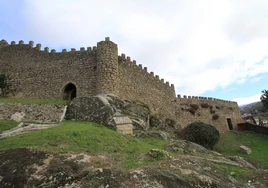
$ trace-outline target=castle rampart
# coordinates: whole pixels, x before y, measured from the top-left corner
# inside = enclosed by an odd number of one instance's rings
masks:
[[[135,60],[131,61],[131,57],[127,57],[123,54],[118,57],[119,65],[119,90],[120,96],[136,101],[140,101],[146,103],[150,107],[151,111],[157,114],[163,114],[167,117],[175,119],[173,105],[175,94],[174,85],[170,86],[169,83],[165,83],[159,79],[159,76],[155,76],[153,72],[148,73],[147,67],[143,67],[141,64],[137,65]]]
[[[222,100],[209,97],[193,96],[183,96],[183,99],[179,94],[176,99],[176,109],[175,111],[177,119],[183,127],[194,121],[201,121],[215,126],[220,132],[224,132],[232,128],[227,124],[231,122],[234,129],[236,124],[242,121],[242,118],[238,107],[237,102]],[[184,118],[177,118],[182,117]]]
[[[82,47],[78,50],[71,48],[70,52],[63,48],[60,53],[53,49],[49,50],[48,46],[42,49],[42,44],[35,44],[32,40],[27,44],[22,40],[17,43],[13,40],[10,44],[4,40],[0,40],[0,74],[7,78],[12,87],[11,97],[40,98],[63,99],[71,99],[76,97],[89,96],[108,93],[113,93],[125,98],[135,101],[139,101],[148,105],[153,114],[158,114],[167,118],[174,119],[183,127],[194,121],[202,121],[213,125],[222,132],[230,129],[228,122],[232,121],[233,126],[242,119],[236,102],[226,101],[218,99],[196,96],[184,96],[178,95],[176,98],[174,85],[161,78],[153,72],[148,71],[148,68],[143,66],[124,54],[118,56],[118,49],[116,44],[107,37],[104,41],[98,42],[96,46],[86,48]]]

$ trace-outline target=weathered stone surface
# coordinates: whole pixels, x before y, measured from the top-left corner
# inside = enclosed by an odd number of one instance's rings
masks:
[[[114,126],[113,121],[113,115],[115,111],[109,104],[109,103],[105,98],[96,96],[97,97],[85,97],[77,98],[71,101],[70,105],[68,107],[65,118],[68,120],[83,120],[97,122],[97,123],[107,125]]]
[[[66,115],[66,119],[83,120],[91,121],[106,125],[117,129],[117,125],[125,125],[117,130],[130,133],[129,130],[124,129],[128,127],[133,129],[132,123],[133,121],[137,124],[136,122],[147,122],[149,115],[149,109],[141,103],[137,103],[126,100],[121,99],[117,96],[112,94],[105,95],[99,95],[91,97],[83,97],[72,100],[67,110]],[[145,129],[150,126],[148,124],[147,127],[145,125],[144,128]]]
[[[132,168],[115,168],[119,165],[122,166],[122,161],[117,158],[103,154],[98,155],[87,152],[61,153],[57,154],[51,153],[46,153],[25,148],[18,149],[9,149],[0,151],[0,187],[64,187],[68,188],[81,187],[107,187],[130,188],[164,188],[195,187],[212,188],[216,187],[227,188],[245,187],[249,188],[254,187],[266,188],[268,185],[268,172],[264,169],[251,169],[252,174],[250,173],[244,177],[242,176],[238,178],[233,177],[216,164],[236,166],[243,168],[247,168],[239,163],[225,158],[216,156],[210,157],[206,154],[196,156],[188,155],[183,155],[171,156],[166,151],[153,149],[148,153],[143,154],[148,158],[151,157],[158,159],[166,159],[160,161]]]
[[[208,150],[202,146],[185,140],[177,140],[172,143],[166,146],[165,149],[168,150],[176,151],[186,153],[186,154],[191,153],[191,154],[198,153],[208,153]]]
[[[18,126],[12,129],[5,131],[1,133],[0,134],[0,139],[3,138],[14,136],[30,132],[43,129],[46,129],[56,126],[56,124],[30,124],[20,123]]]
[[[119,132],[124,135],[132,135],[133,133],[133,128],[132,124],[118,124],[120,125],[116,125],[116,131]]]
[[[167,132],[161,131],[148,130],[146,131],[137,133],[136,136],[136,137],[140,138],[144,138],[153,137],[165,140],[169,140],[170,138],[170,137]]]
[[[10,103],[0,103],[0,110],[1,116],[0,114],[0,119],[12,119],[19,122],[22,121],[26,122],[47,123],[59,122],[64,111],[65,106],[64,105],[52,104],[30,104]]]
[[[122,116],[120,117],[113,117],[113,119],[116,125],[127,124],[132,124],[132,121],[130,120],[131,119],[126,116]]]
[[[246,146],[242,145],[238,148],[240,148],[240,152],[242,153],[249,154],[247,155],[251,154],[251,149]]]
[[[14,112],[16,113],[12,114],[10,119],[15,121],[18,122],[19,122],[24,118],[25,114],[24,112]]]

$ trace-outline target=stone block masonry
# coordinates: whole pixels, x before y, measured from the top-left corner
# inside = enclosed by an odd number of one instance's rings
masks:
[[[46,123],[56,123],[61,121],[61,116],[64,112],[65,105],[47,104],[30,104],[10,103],[0,103],[0,119],[12,119],[19,122],[25,122]]]
[[[60,53],[53,49],[51,50],[46,46],[42,51],[40,43],[35,46],[33,40],[26,44],[22,40],[17,43],[13,41],[9,44],[6,40],[0,40],[0,77],[6,77],[11,85],[12,91],[8,97],[33,98],[62,99],[69,100],[78,97],[94,96],[100,94],[106,94],[111,93],[130,100],[141,102],[147,105],[152,113],[164,117],[178,121],[183,127],[194,121],[199,120],[213,125],[222,132],[229,130],[226,118],[230,120],[235,124],[242,119],[236,103],[219,100],[210,100],[206,98],[188,97],[182,98],[176,97],[175,92],[174,85],[166,82],[157,75],[152,72],[147,72],[147,67],[143,67],[141,64],[137,65],[136,61],[125,55],[118,55],[118,46],[107,37],[102,41],[98,42],[96,46],[86,48],[82,47],[78,50],[72,48],[69,52],[64,48]],[[199,106],[207,102],[212,108],[203,108]]]

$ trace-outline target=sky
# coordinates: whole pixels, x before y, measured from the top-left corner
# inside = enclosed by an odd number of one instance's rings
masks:
[[[0,40],[4,39],[9,42],[23,40],[27,42],[31,40],[42,44],[42,48],[47,47],[60,51],[64,48],[68,49],[92,46],[107,37],[117,44],[119,49],[119,54],[123,53],[135,60],[151,71],[175,85],[176,94],[211,97],[227,100],[237,101],[239,105],[259,101],[261,91],[268,88],[268,0],[262,0],[125,0],[4,0],[0,0]]]

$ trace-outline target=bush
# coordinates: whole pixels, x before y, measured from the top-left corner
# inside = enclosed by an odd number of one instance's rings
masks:
[[[219,133],[217,129],[210,125],[202,122],[195,122],[190,124],[182,130],[182,137],[186,140],[199,144],[209,149],[212,149],[214,145],[218,142],[219,138]]]
[[[209,108],[211,106],[207,103],[201,103],[201,107],[204,108]]]
[[[210,111],[211,114],[215,114],[217,112],[211,108]]]
[[[195,110],[198,110],[199,108],[200,107],[196,104],[190,104],[191,108]]]
[[[217,120],[219,117],[220,116],[216,114],[215,113],[212,117],[213,120]]]

